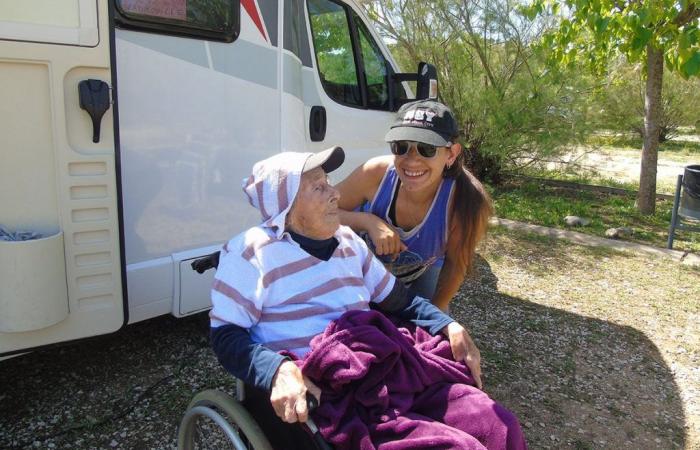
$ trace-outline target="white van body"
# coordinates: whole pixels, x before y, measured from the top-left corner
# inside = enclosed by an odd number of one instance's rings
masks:
[[[113,332],[125,325],[168,313],[178,317],[209,309],[209,288],[214,271],[199,275],[189,267],[192,260],[217,250],[228,238],[259,222],[259,215],[246,201],[239,187],[254,162],[280,151],[316,151],[338,144],[346,150],[347,160],[336,181],[369,157],[387,152],[383,137],[393,119],[395,107],[370,107],[366,75],[357,70],[358,89],[335,89],[331,95],[362,96],[361,104],[350,105],[328,95],[321,78],[314,37],[311,17],[329,11],[346,16],[354,51],[372,49],[384,60],[387,75],[399,70],[357,3],[337,0],[4,0],[0,5],[0,127],[3,142],[0,163],[0,225],[9,230],[32,230],[45,237],[26,241],[0,241],[0,357],[50,344]],[[208,3],[239,11],[232,42],[189,34],[169,25],[185,18],[188,3]],[[93,142],[93,120],[80,106],[77,84],[86,79],[102,80],[109,86],[111,104],[100,121],[99,142]],[[325,109],[325,137],[312,139],[310,128],[313,106]],[[355,54],[355,65],[365,64],[364,60]]]

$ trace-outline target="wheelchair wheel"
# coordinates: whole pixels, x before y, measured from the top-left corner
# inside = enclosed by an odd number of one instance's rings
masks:
[[[272,450],[271,446],[256,422],[242,405],[230,396],[217,390],[207,390],[197,394],[190,403],[186,412],[181,421],[178,433],[178,450],[228,449],[243,450]]]

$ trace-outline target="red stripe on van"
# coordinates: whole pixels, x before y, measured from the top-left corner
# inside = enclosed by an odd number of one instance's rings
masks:
[[[254,0],[241,0],[241,4],[245,9],[253,21],[263,37],[266,41],[270,41],[266,35],[265,30],[262,19],[258,13],[257,7]]]

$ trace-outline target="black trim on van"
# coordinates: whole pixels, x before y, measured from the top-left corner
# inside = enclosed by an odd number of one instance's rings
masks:
[[[115,33],[115,14],[116,8],[112,7],[116,4],[116,0],[109,0],[110,5],[108,5],[109,23],[110,65],[112,87],[112,105],[115,160],[116,202],[118,219],[119,233],[120,268],[122,288],[123,312],[124,319],[120,330],[128,324],[129,318],[129,309],[127,285],[125,247],[122,186],[121,169],[120,135],[119,120],[118,93],[117,67]]]
[[[230,28],[223,31],[217,31],[204,27],[192,25],[176,20],[153,16],[137,14],[126,11],[121,7],[119,0],[110,0],[113,6],[114,16],[114,24],[121,28],[153,33],[170,35],[231,43],[237,39],[240,33],[240,0],[231,0],[230,3],[232,23],[230,24]]]
[[[365,109],[369,108],[367,85],[367,80],[365,70],[364,59],[361,46],[359,32],[356,25],[353,14],[357,14],[347,5],[345,5],[346,12],[353,50],[356,70],[356,74],[360,90],[360,95],[362,104]]]

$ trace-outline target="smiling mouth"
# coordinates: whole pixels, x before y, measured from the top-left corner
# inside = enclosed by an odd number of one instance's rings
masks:
[[[425,174],[426,172],[425,170],[421,171],[412,171],[404,169],[403,171],[406,176],[411,177],[419,177]]]

